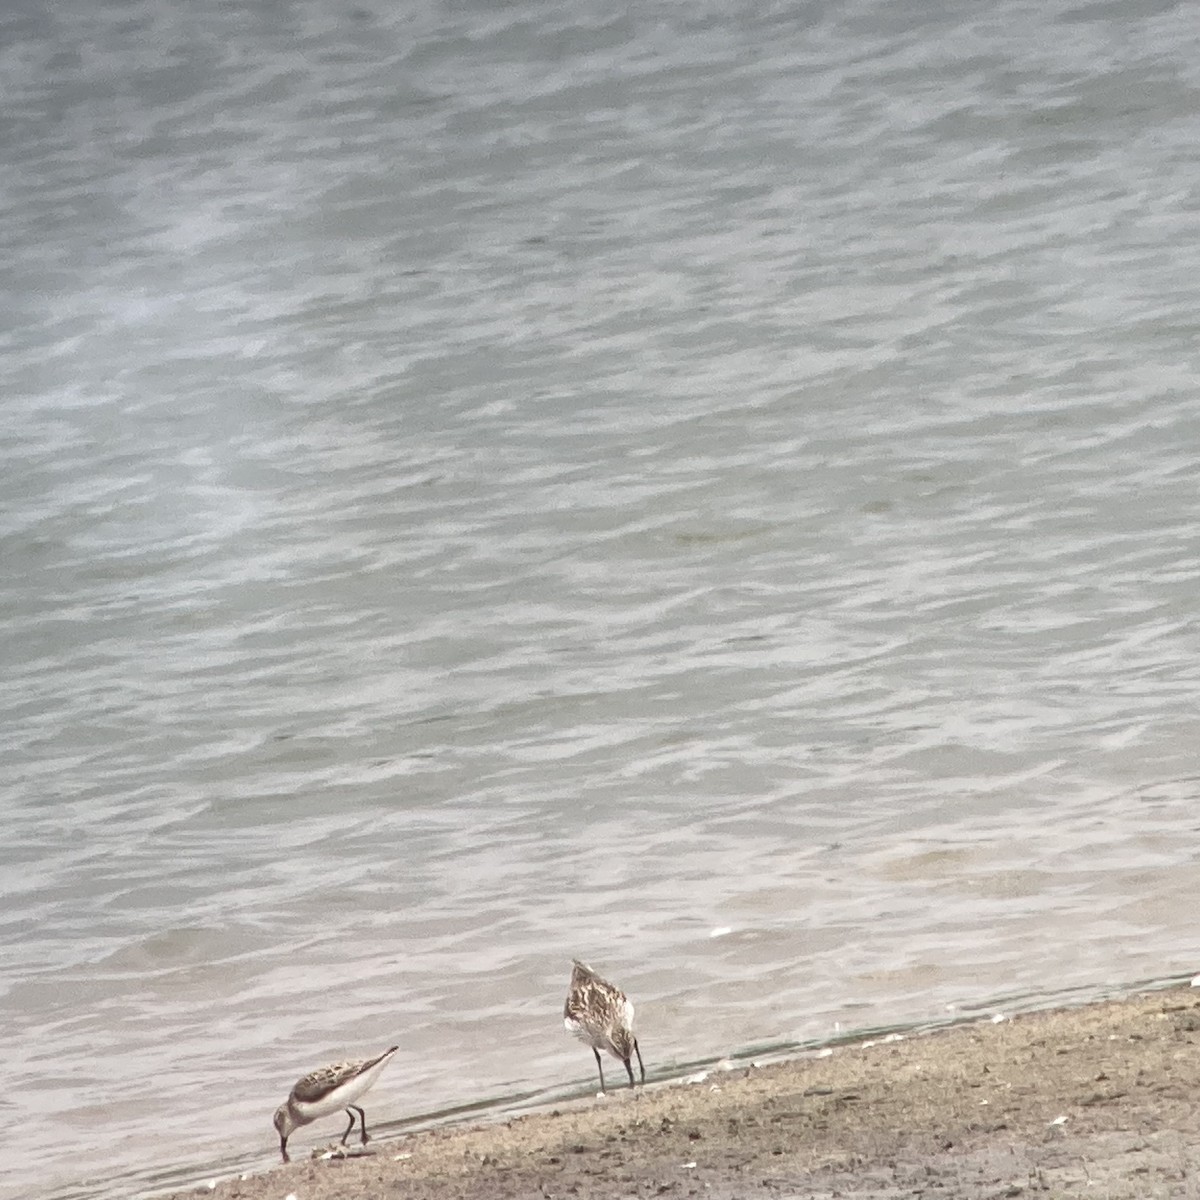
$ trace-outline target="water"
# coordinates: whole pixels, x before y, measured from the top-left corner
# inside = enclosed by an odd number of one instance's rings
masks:
[[[382,1132],[462,1106],[533,1102],[590,1085],[593,1062],[558,1024],[572,954],[587,957],[639,1001],[640,1041],[653,1077],[721,1055],[1161,979],[1194,967],[1200,674],[1195,281],[1200,273],[1198,28],[1186,6],[1085,4],[608,5],[598,0],[442,5],[61,3],[1,15],[0,613],[1,1045],[11,1084],[0,1111],[19,1140],[0,1197],[119,1197],[267,1164],[276,1153],[269,1115],[298,1074],[330,1058],[402,1045],[367,1108]]]

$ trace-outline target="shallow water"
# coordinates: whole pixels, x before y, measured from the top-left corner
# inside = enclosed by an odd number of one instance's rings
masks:
[[[469,1104],[528,1102],[591,1085],[592,1058],[562,1033],[559,1015],[573,954],[621,982],[638,1002],[641,1045],[654,1078],[708,1058],[1187,972],[1193,966],[1197,765],[1200,406],[1194,396],[1197,35],[1184,8],[1015,3],[918,13],[860,0],[839,8],[553,5],[186,7],[132,1],[8,11],[0,19],[3,66],[0,495],[2,560],[0,1042],[11,1077],[4,1111],[23,1141],[0,1196],[117,1197],[272,1161],[271,1112],[298,1074],[328,1059],[402,1045],[367,1109],[381,1130]]]

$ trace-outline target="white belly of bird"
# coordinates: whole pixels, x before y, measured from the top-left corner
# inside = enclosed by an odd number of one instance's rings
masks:
[[[598,1035],[582,1022],[569,1018],[564,1018],[564,1026],[566,1031],[590,1046],[598,1048],[607,1048],[607,1039],[602,1035]]]
[[[293,1102],[294,1107],[306,1123],[344,1109],[364,1094],[373,1084],[386,1066],[391,1056],[387,1056],[368,1070],[350,1079],[333,1089],[319,1100],[306,1102]]]
[[[606,1051],[616,1057],[621,1058],[611,1040],[612,1028],[602,1027],[572,1018],[564,1018],[564,1026],[567,1031],[592,1048]],[[626,998],[621,1009],[621,1019],[626,1028],[632,1028],[633,1016],[633,1004]]]

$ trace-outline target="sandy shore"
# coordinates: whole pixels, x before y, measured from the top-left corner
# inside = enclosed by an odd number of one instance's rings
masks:
[[[232,1200],[442,1200],[494,1200],[501,1197],[706,1197],[731,1200],[754,1196],[888,1200],[900,1197],[1095,1197],[1107,1200],[1200,1196],[1200,991],[1185,989],[953,1028],[921,1036],[840,1046],[828,1054],[764,1067],[712,1072],[703,1082],[663,1084],[486,1126],[435,1130],[371,1145],[372,1154],[343,1160],[306,1160],[250,1178],[177,1195]],[[298,1155],[317,1140],[310,1126],[293,1146]]]

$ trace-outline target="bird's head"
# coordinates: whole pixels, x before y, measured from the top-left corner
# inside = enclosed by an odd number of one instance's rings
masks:
[[[282,1138],[286,1139],[297,1126],[286,1104],[283,1104],[274,1112],[273,1123],[276,1130]]]

